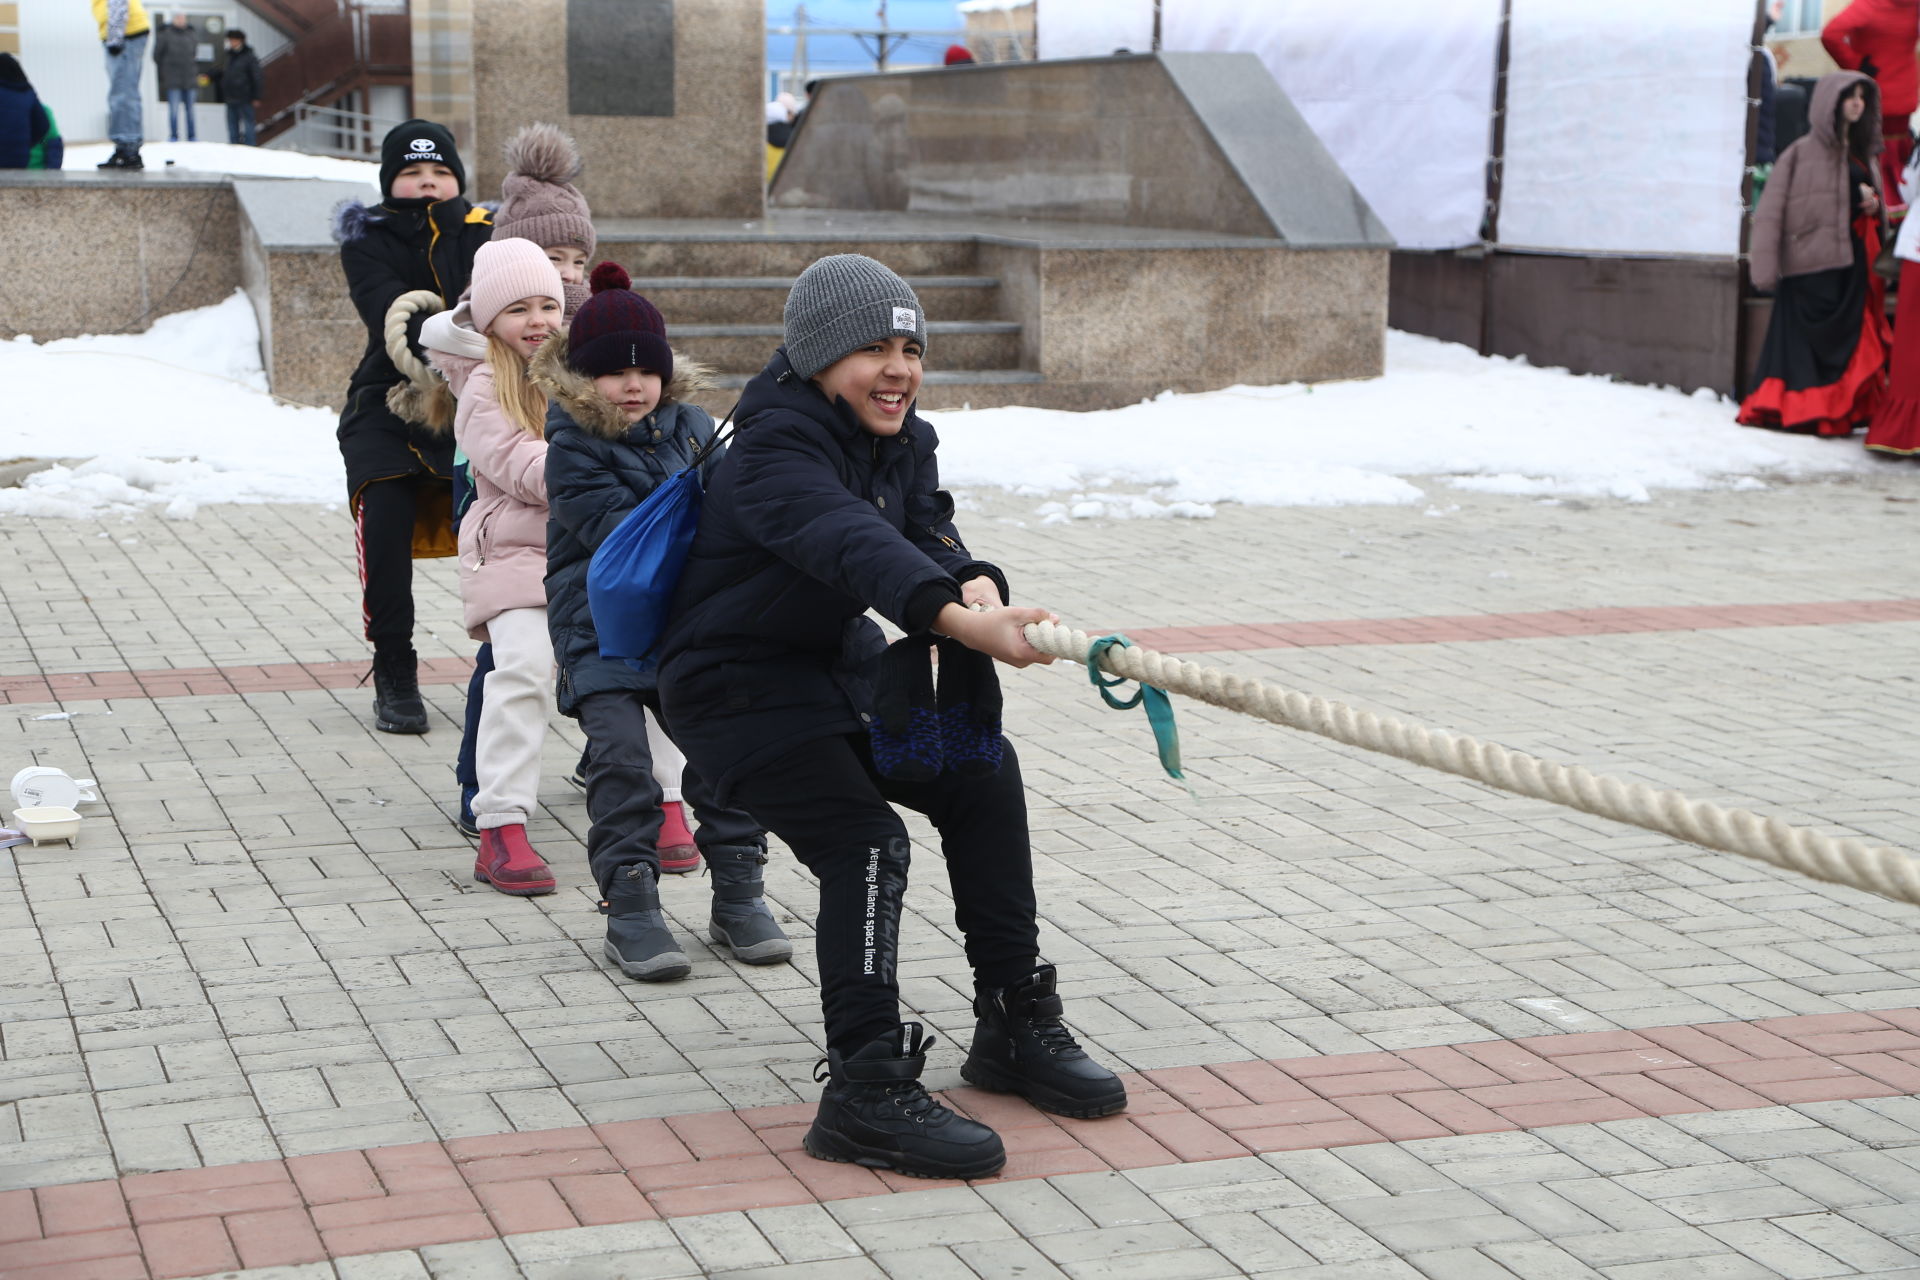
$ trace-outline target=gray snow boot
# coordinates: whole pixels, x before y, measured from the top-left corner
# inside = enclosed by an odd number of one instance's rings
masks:
[[[709,939],[729,949],[736,960],[748,964],[763,965],[787,962],[792,958],[793,947],[764,902],[763,868],[768,858],[764,849],[756,845],[715,845],[703,850],[713,883],[712,912],[708,928]]]
[[[669,928],[660,905],[656,870],[645,862],[633,864],[617,874],[608,899],[600,904],[600,911],[608,917],[603,953],[627,977],[650,982],[668,981],[686,977],[691,971],[691,963]]]

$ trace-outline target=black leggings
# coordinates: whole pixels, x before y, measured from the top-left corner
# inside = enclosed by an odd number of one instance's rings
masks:
[[[897,803],[928,816],[940,835],[959,927],[976,982],[1002,987],[1031,972],[1038,962],[1036,910],[1024,790],[1017,758],[1010,744],[998,773],[976,780],[945,773],[932,782],[899,782],[879,776],[872,762],[866,734],[813,741],[739,780],[732,798],[781,839],[820,881],[816,944],[828,1047],[850,1054],[900,1022],[897,974],[899,911],[907,876],[908,844],[904,823],[891,805]]]

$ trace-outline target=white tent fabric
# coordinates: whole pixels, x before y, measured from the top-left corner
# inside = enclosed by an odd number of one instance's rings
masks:
[[[1037,57],[1044,59],[1107,56],[1120,48],[1143,53],[1152,50],[1154,0],[1046,0],[1035,7]]]
[[[1163,6],[1163,48],[1179,51],[1251,51],[1262,61],[1403,249],[1440,249],[1478,243],[1482,228],[1500,16],[1500,0],[1357,0],[1332,6],[1321,0],[1185,0]]]
[[[1607,5],[1569,4],[1564,0],[1512,0],[1503,177],[1497,238],[1502,247],[1580,252],[1730,256],[1738,254],[1754,0],[1611,0]]]

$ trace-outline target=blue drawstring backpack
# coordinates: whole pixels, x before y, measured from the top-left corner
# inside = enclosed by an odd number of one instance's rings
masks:
[[[722,427],[705,446],[695,450],[691,464],[665,481],[643,500],[602,543],[590,560],[587,582],[589,604],[602,658],[624,660],[637,670],[648,671],[655,665],[654,651],[662,637],[674,592],[697,528],[705,491],[699,467],[731,434]]]

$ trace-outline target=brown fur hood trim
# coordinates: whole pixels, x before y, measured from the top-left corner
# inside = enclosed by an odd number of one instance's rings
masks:
[[[618,407],[597,390],[592,380],[567,364],[567,346],[564,331],[545,341],[529,364],[529,376],[551,400],[561,406],[582,430],[608,440],[621,439],[631,427]],[[663,392],[661,404],[685,400],[716,385],[711,368],[673,350],[674,375]]]

